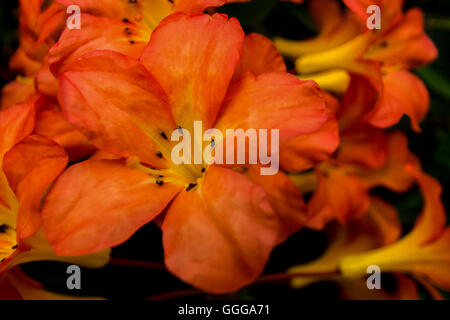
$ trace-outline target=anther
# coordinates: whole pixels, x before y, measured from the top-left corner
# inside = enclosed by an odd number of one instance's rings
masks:
[[[0,233],[5,233],[6,231],[9,227],[7,224],[3,224],[1,225],[0,226]]]
[[[124,33],[128,35],[131,35],[132,33],[131,29],[129,27],[125,27],[127,28],[124,28]]]
[[[388,42],[387,41],[383,41],[378,45],[382,48],[387,48],[388,46]]]
[[[134,44],[135,42],[135,41],[130,39],[129,42],[130,44]]]
[[[128,20],[130,19],[125,18],[124,19],[123,17],[122,22],[127,23],[131,22]]]
[[[12,245],[11,249],[14,250],[18,248],[18,245],[17,244],[13,246]]]
[[[201,169],[202,174],[203,173],[207,170],[203,167]]]
[[[162,186],[164,183],[164,181],[162,180],[156,180],[156,184],[160,186]]]
[[[164,157],[163,156],[161,152],[159,150],[157,153],[156,151],[156,156],[160,158]]]
[[[190,183],[186,189],[186,191],[189,191],[193,189],[196,185],[195,183]]]
[[[161,129],[160,134],[165,140],[167,140],[167,136],[164,131],[163,132]]]

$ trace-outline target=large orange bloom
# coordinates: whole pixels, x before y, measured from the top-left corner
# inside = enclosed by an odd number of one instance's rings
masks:
[[[154,32],[139,61],[112,51],[97,51],[86,54],[61,74],[59,97],[65,117],[79,128],[100,149],[124,159],[98,159],[85,161],[69,167],[55,183],[44,202],[43,219],[46,234],[55,251],[62,255],[84,254],[116,245],[126,240],[140,227],[160,215],[163,219],[162,225],[165,260],[168,269],[190,284],[212,292],[232,291],[253,281],[262,271],[271,249],[304,224],[304,204],[300,193],[292,182],[281,172],[271,176],[261,176],[257,165],[236,168],[216,165],[175,165],[170,161],[172,145],[168,138],[176,126],[193,131],[193,120],[201,120],[205,130],[212,127],[223,130],[230,128],[280,129],[280,150],[294,138],[319,130],[329,119],[322,94],[314,82],[303,82],[285,72],[263,72],[260,66],[242,65],[237,69],[245,36],[238,22],[223,15],[197,15],[176,13],[164,20]],[[253,36],[247,41],[249,46],[266,48],[268,57],[274,54],[266,39]],[[276,64],[267,66],[269,70],[281,68]],[[323,138],[338,140],[334,133]],[[249,59],[252,50],[243,53]],[[282,168],[286,165],[281,158],[280,164]]]

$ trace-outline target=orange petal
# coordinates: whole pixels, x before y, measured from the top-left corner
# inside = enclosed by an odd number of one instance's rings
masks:
[[[344,96],[340,107],[337,113],[339,121],[339,128],[343,131],[354,126],[360,125],[360,123],[365,121],[368,115],[376,105],[380,93],[375,86],[372,85],[370,80],[365,77],[360,75],[352,74],[349,87]]]
[[[365,126],[355,127],[349,130],[344,131],[341,136],[341,142],[335,158],[341,163],[358,165],[368,168],[379,168],[387,161],[388,149],[388,140],[383,130],[371,127],[371,126]]]
[[[429,95],[427,89],[421,80],[413,74],[407,71],[403,71],[390,72],[383,76],[383,82],[384,88],[382,96],[375,109],[369,115],[369,120],[372,125],[382,128],[389,127],[396,124],[405,113],[410,117],[412,127],[416,132],[420,132],[419,122],[424,118],[428,111],[429,107]]]
[[[280,242],[284,241],[289,236],[305,225],[307,218],[307,210],[301,193],[293,182],[289,178],[288,176],[281,172],[274,175],[261,175],[259,166],[249,166],[247,169],[246,176],[254,183],[258,184],[263,188],[272,207],[278,216],[283,227],[280,231]]]
[[[344,224],[351,220],[357,219],[366,214],[369,207],[369,198],[366,190],[359,179],[355,176],[347,174],[338,170],[331,169],[324,173],[317,171],[319,176],[319,185],[313,196],[308,204],[309,213],[311,218],[307,224],[308,227],[319,230],[324,228],[325,224],[335,219]]]
[[[209,292],[219,293],[232,292],[254,281],[261,273],[273,247],[279,243],[280,222],[270,205],[263,188],[253,183],[242,175],[232,170],[213,166],[208,168],[205,178],[196,189],[189,191],[183,191],[173,202],[168,211],[162,226],[165,257],[165,262],[169,270],[182,279],[194,286]]]
[[[6,109],[18,103],[22,103],[26,101],[35,91],[34,85],[34,81],[30,78],[26,78],[18,77],[16,80],[9,83],[2,88],[1,95],[1,109]]]
[[[49,186],[64,169],[67,165],[68,159],[66,154],[62,148],[54,142],[44,137],[33,135],[28,137],[13,147],[4,157],[3,169],[8,179],[9,184],[18,198],[19,202],[19,207],[16,230],[18,239],[25,239],[37,232],[41,225],[40,208],[41,204],[41,200]]]
[[[35,112],[34,103],[28,102],[29,103],[17,104],[5,110],[0,111],[0,195],[0,216],[4,224],[15,227],[17,216],[17,199],[10,187],[7,179],[3,171],[3,160],[4,156],[14,145],[22,140],[33,131]]]
[[[378,37],[374,43],[369,47],[367,52],[364,57],[371,60],[383,61],[386,64],[399,64],[405,68],[410,68],[429,63],[435,59],[438,53],[436,48],[424,31],[423,13],[418,8],[413,8],[408,11],[401,23],[390,31],[385,33]]]
[[[128,56],[136,58],[140,55],[145,45],[146,41],[141,41],[139,28],[135,24],[115,19],[98,17],[93,16],[86,14],[81,14],[82,28],[73,30],[67,29],[63,32],[56,45],[51,48],[48,61],[53,74],[58,75],[64,71],[75,61],[84,54],[96,50],[110,50],[122,53]]]
[[[225,15],[216,14],[212,16],[206,15],[189,15],[177,13],[164,20],[153,33],[150,41],[141,58],[142,62],[162,86],[168,95],[172,113],[177,124],[184,128],[192,130],[194,120],[202,120],[205,128],[210,128],[216,117],[239,59],[244,37],[244,33],[237,20],[233,18],[229,20]]]
[[[232,84],[225,99],[215,127],[224,131],[228,129],[239,128],[246,130],[250,128],[257,129],[279,129],[280,145],[289,140],[301,134],[314,132],[324,124],[328,118],[325,101],[319,87],[312,81],[302,82],[292,75],[283,72],[267,73],[257,76],[248,73],[238,81]]]
[[[57,97],[58,86],[58,82],[54,75],[50,71],[47,57],[45,57],[42,65],[36,77],[36,87],[38,91],[48,96],[55,98]]]
[[[369,170],[365,168],[356,169],[354,172],[362,181],[366,188],[370,189],[379,186],[383,186],[397,192],[405,192],[411,187],[414,182],[413,176],[405,169],[405,165],[410,164],[419,167],[420,165],[418,159],[409,151],[407,138],[402,132],[393,132],[388,135],[388,150],[386,162],[379,168]]]
[[[156,155],[158,151],[165,153],[166,142],[161,135],[162,130],[168,137],[176,126],[170,114],[166,96],[160,87],[144,67],[137,61],[121,54],[107,51],[95,51],[84,56],[60,77],[60,94],[59,99],[66,119],[80,129],[83,134],[98,148],[108,152],[126,157],[131,156],[138,156],[143,162],[156,167],[165,167],[167,160]]]
[[[36,124],[34,132],[37,134],[48,137],[63,147],[68,155],[71,162],[75,162],[90,156],[96,149],[85,136],[70,123],[65,120],[61,111],[55,103],[49,99],[36,115]]]
[[[46,198],[42,213],[44,230],[49,241],[55,251],[58,255],[69,256],[91,253],[99,250],[117,245],[125,241],[139,228],[150,221],[159,214],[179,191],[181,187],[168,183],[161,186],[156,184],[154,178],[143,172],[127,168],[121,161],[111,160],[88,160],[73,166],[66,170],[57,181]]]
[[[262,35],[255,33],[246,35],[240,60],[235,71],[234,78],[239,78],[246,72],[251,72],[257,75],[267,72],[274,71],[286,71],[286,67],[283,58],[274,45],[269,39]]]
[[[280,155],[280,165],[284,170],[292,172],[298,172],[309,169],[318,163],[326,159],[335,151],[339,144],[339,134],[337,121],[334,115],[335,111],[339,106],[337,99],[326,93],[324,93],[327,104],[327,110],[329,117],[323,126],[318,130],[311,133],[299,135],[281,146]]]

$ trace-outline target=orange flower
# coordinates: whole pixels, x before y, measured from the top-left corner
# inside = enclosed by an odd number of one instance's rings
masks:
[[[10,277],[9,270],[18,264],[38,260],[57,260],[78,263],[85,266],[96,267],[102,266],[109,260],[109,250],[83,257],[57,257],[40,230],[41,226],[41,217],[40,210],[42,198],[50,185],[66,166],[67,162],[67,156],[62,148],[47,138],[36,135],[28,135],[33,131],[35,112],[34,102],[29,102],[15,105],[6,110],[0,111],[0,167],[4,168],[0,172],[0,277]]]
[[[347,277],[355,277],[362,274],[367,266],[374,264],[378,265],[383,272],[402,272],[409,273],[446,290],[450,290],[450,279],[448,271],[448,266],[450,262],[450,228],[445,226],[446,220],[445,212],[440,198],[441,190],[439,182],[410,165],[408,169],[416,179],[424,198],[424,207],[412,231],[399,240],[389,245],[376,250],[348,256],[342,259],[339,264],[340,271]]]
[[[375,93],[371,95],[359,88],[366,85],[368,81],[361,77],[354,77],[340,105],[335,101],[336,106],[332,107],[337,114],[340,130],[340,140],[339,147],[331,158],[323,158],[324,161],[316,166],[314,171],[289,175],[303,193],[313,193],[308,205],[309,217],[307,226],[316,229],[323,229],[327,223],[335,219],[344,224],[352,220],[358,219],[365,215],[369,207],[369,190],[380,185],[396,192],[403,192],[409,189],[414,182],[413,178],[405,169],[406,163],[420,167],[418,159],[408,150],[408,143],[405,135],[400,132],[385,133],[382,129],[376,128],[367,123],[367,108],[376,98]]]
[[[60,76],[60,98],[65,116],[83,132],[100,149],[126,159],[118,160],[89,160],[72,166],[58,179],[45,200],[43,217],[46,234],[55,251],[60,255],[84,254],[116,245],[126,240],[140,227],[164,212],[162,226],[165,261],[169,270],[190,284],[211,292],[226,292],[235,290],[253,281],[262,271],[271,249],[304,224],[304,206],[301,195],[291,181],[281,171],[272,176],[260,176],[257,165],[237,168],[215,165],[177,165],[171,162],[169,135],[178,126],[193,132],[193,120],[201,120],[205,128],[251,128],[280,129],[280,149],[293,138],[316,131],[327,121],[325,104],[319,88],[313,82],[302,82],[285,72],[265,72],[257,76],[249,71],[230,84],[241,56],[244,34],[238,22],[221,15],[190,15],[178,13],[170,16],[155,30],[139,61],[112,51],[97,51],[86,54]],[[252,55],[252,46],[270,48],[266,39],[253,36],[246,42],[249,46],[244,58]],[[238,74],[246,70],[264,71],[260,66],[248,65],[239,67]]]
[[[70,64],[83,54],[95,50],[111,50],[122,53],[135,58],[139,57],[149,40],[152,32],[164,18],[175,12],[198,13],[203,13],[206,8],[220,6],[227,2],[233,2],[233,0],[176,0],[172,1],[162,0],[131,1],[125,0],[103,0],[99,1],[85,0],[56,0],[64,6],[76,5],[80,7],[82,28],[78,30],[65,30],[57,44],[50,50],[49,61],[52,71],[57,75],[67,68]]]
[[[337,3],[326,0],[318,0],[311,3],[311,11],[321,31],[315,39],[303,41],[294,41],[282,39],[275,39],[275,43],[282,53],[296,58],[296,67],[301,79],[315,79],[323,89],[340,94],[345,92],[349,83],[349,75],[360,74],[370,79],[368,85],[376,89],[377,98],[372,106],[368,119],[372,125],[383,128],[396,124],[404,113],[411,117],[413,130],[420,131],[419,124],[428,110],[429,98],[424,84],[417,78],[406,70],[430,62],[437,57],[437,50],[423,30],[423,13],[418,9],[409,9],[404,16],[401,10],[403,1],[376,1],[382,8],[382,30],[365,30],[365,21],[358,21],[350,11],[341,12]],[[348,1],[347,5],[359,15],[366,18],[366,1]],[[372,89],[363,87],[367,92]],[[325,6],[331,10],[322,10]]]
[[[338,273],[339,262],[345,257],[353,254],[367,251],[391,244],[401,236],[401,225],[394,208],[380,198],[370,197],[370,208],[366,216],[345,226],[333,224],[329,225],[326,230],[329,237],[329,245],[323,254],[317,259],[302,265],[291,267],[287,272],[298,276],[293,278],[291,284],[295,288],[302,288],[312,283],[320,281],[333,281],[339,285],[341,297],[345,299],[418,299],[418,289],[414,282],[406,277],[395,273],[397,288],[394,293],[384,289],[380,290],[369,290],[366,284],[365,273],[358,278],[348,278]],[[318,275],[314,276],[305,276],[309,273]],[[326,276],[318,276],[322,273]]]

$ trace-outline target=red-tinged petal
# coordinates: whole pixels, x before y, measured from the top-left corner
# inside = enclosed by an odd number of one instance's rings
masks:
[[[35,111],[34,104],[30,102],[29,103],[17,104],[5,110],[0,111],[0,168],[3,168],[3,160],[4,156],[14,145],[22,140],[30,134],[33,129],[34,123]],[[0,215],[2,218],[2,223],[13,227],[16,225],[17,213],[17,199],[9,185],[3,170],[0,170]]]
[[[156,167],[164,167],[168,164],[166,160],[155,155],[159,151],[168,156],[162,148],[166,146],[167,141],[161,137],[161,130],[168,136],[176,127],[170,114],[166,96],[160,87],[149,73],[138,61],[117,53],[105,51],[98,51],[87,54],[83,57],[60,77],[60,86],[59,99],[66,119],[80,129],[90,141],[100,149],[112,153],[126,157],[131,156],[138,156],[143,162]]]
[[[344,96],[340,107],[337,114],[339,121],[339,129],[342,131],[357,125],[366,120],[368,114],[372,111],[376,104],[380,94],[378,90],[371,84],[370,80],[365,77],[360,75],[352,74],[349,87]]]
[[[397,71],[395,72],[390,72],[383,76],[383,82],[384,88],[382,96],[375,109],[369,115],[369,120],[372,125],[382,128],[390,127],[398,122],[405,113],[410,117],[412,127],[416,132],[420,131],[419,123],[425,116],[429,108],[429,95],[427,89],[423,83],[418,77],[407,71]]]
[[[79,160],[84,159],[93,153],[96,149],[84,135],[73,125],[65,120],[61,111],[56,104],[49,102],[39,110],[36,116],[36,123],[34,132],[37,134],[48,137],[63,147],[68,155],[71,163]]]
[[[50,68],[55,75],[59,75],[80,57],[84,54],[96,50],[109,50],[121,53],[134,58],[139,57],[146,43],[147,39],[143,42],[141,39],[140,29],[134,24],[115,19],[91,16],[87,14],[81,14],[82,28],[73,30],[67,29],[63,32],[56,45],[51,48],[48,61],[50,65]]]
[[[10,69],[21,73],[29,77],[35,76],[38,72],[41,66],[41,62],[33,59],[28,56],[25,52],[23,48],[19,47],[10,59],[9,64]]]
[[[1,95],[1,100],[0,109],[6,109],[18,103],[23,103],[35,92],[34,83],[33,79],[27,78],[18,77],[16,80],[9,83],[2,88]]]
[[[39,230],[41,223],[40,211],[41,201],[48,187],[65,168],[68,161],[68,157],[62,148],[54,142],[44,137],[33,135],[26,138],[21,142],[17,144],[9,151],[4,155],[3,169],[10,185],[17,197],[19,202],[19,207],[16,230],[18,239],[21,240],[29,237]]]
[[[256,76],[266,72],[277,71],[281,72],[286,71],[286,67],[283,58],[274,45],[269,39],[262,35],[255,33],[251,33],[245,37],[244,44],[240,60],[235,71],[234,78],[239,78],[246,72],[253,72]]]
[[[382,166],[386,163],[388,154],[388,140],[383,130],[371,127],[371,126],[365,126],[357,127],[344,131],[341,136],[341,142],[338,150],[336,154],[336,159],[341,163],[352,164],[369,168],[378,168]]]
[[[383,34],[368,48],[368,52],[364,55],[366,59],[381,61],[387,64],[400,64],[406,68],[410,68],[428,63],[432,61],[436,58],[438,53],[436,48],[433,43],[424,32],[423,13],[418,9],[414,8],[409,10],[406,14],[402,22],[389,32]]]
[[[33,58],[41,61],[47,53],[52,45],[54,45],[65,26],[65,13],[63,7],[55,2],[49,5],[39,16],[34,30],[30,30],[37,36],[32,46],[26,52]]]
[[[326,224],[330,221],[337,219],[340,223],[345,224],[349,221],[357,219],[366,214],[369,207],[369,197],[366,190],[359,179],[355,176],[346,174],[337,170],[328,170],[326,174],[318,171],[319,179],[319,183],[318,188],[315,192],[308,205],[310,219],[307,224],[308,227],[319,230],[323,229]]]
[[[161,186],[156,184],[154,178],[143,172],[127,168],[121,161],[111,160],[88,160],[73,166],[66,170],[55,183],[45,200],[42,215],[45,234],[57,255],[70,256],[90,253],[117,245],[128,239],[136,230],[156,217],[179,191],[183,187],[168,183]]]
[[[0,164],[2,163],[4,154],[12,148],[17,143],[30,134],[33,129],[34,125],[35,107],[34,103],[31,101],[29,102],[17,104],[5,110],[0,111]]]
[[[218,14],[212,16],[206,15],[188,15],[177,13],[163,21],[153,33],[150,41],[141,58],[142,62],[162,86],[168,95],[172,113],[177,124],[184,128],[191,130],[194,120],[202,120],[205,128],[210,128],[216,117],[239,59],[244,37],[244,33],[237,20],[233,18],[229,20],[226,16]]]
[[[218,167],[210,167],[200,185],[195,189],[183,192],[174,200],[169,209],[162,226],[165,257],[165,262],[169,270],[186,282],[209,292],[219,293],[232,292],[254,281],[261,273],[273,247],[279,243],[280,222],[270,205],[263,188],[253,183],[242,175],[232,170]]]
[[[359,168],[353,171],[360,179],[366,188],[369,189],[379,186],[383,186],[397,192],[405,192],[411,187],[414,182],[413,176],[405,169],[405,165],[410,164],[418,167],[420,166],[419,161],[408,149],[408,142],[406,136],[400,132],[393,132],[388,135],[388,150],[386,162],[381,167],[374,169]]]
[[[42,93],[48,96],[55,98],[57,97],[58,87],[58,82],[54,75],[51,72],[49,68],[48,59],[45,57],[43,63],[36,77],[36,87],[37,91]]]
[[[299,135],[316,131],[325,123],[328,118],[325,101],[319,87],[312,81],[302,82],[292,75],[284,72],[268,73],[257,76],[249,73],[231,85],[223,104],[217,121],[214,127],[223,130],[237,128],[245,130],[252,128],[257,130],[262,129],[279,129],[280,145],[289,140]]]
[[[339,133],[337,121],[334,115],[339,105],[338,100],[328,93],[324,92],[328,115],[328,119],[322,127],[316,131],[311,133],[299,135],[281,146],[280,155],[280,166],[285,170],[291,172],[298,172],[312,168],[316,164],[326,159],[335,151],[339,144]]]
[[[407,236],[408,239],[418,244],[424,244],[433,240],[442,235],[445,227],[446,219],[445,209],[444,208],[441,199],[442,188],[439,182],[435,179],[422,172],[416,167],[409,165],[406,170],[416,179],[424,198],[424,206],[420,215],[412,231]]]
[[[281,172],[274,175],[261,175],[259,166],[249,166],[246,172],[246,176],[253,182],[261,186],[267,195],[268,200],[274,210],[279,217],[281,223],[283,228],[280,231],[280,242],[284,241],[289,236],[305,225],[307,218],[307,209],[301,193],[293,182],[289,178],[288,176]]]

